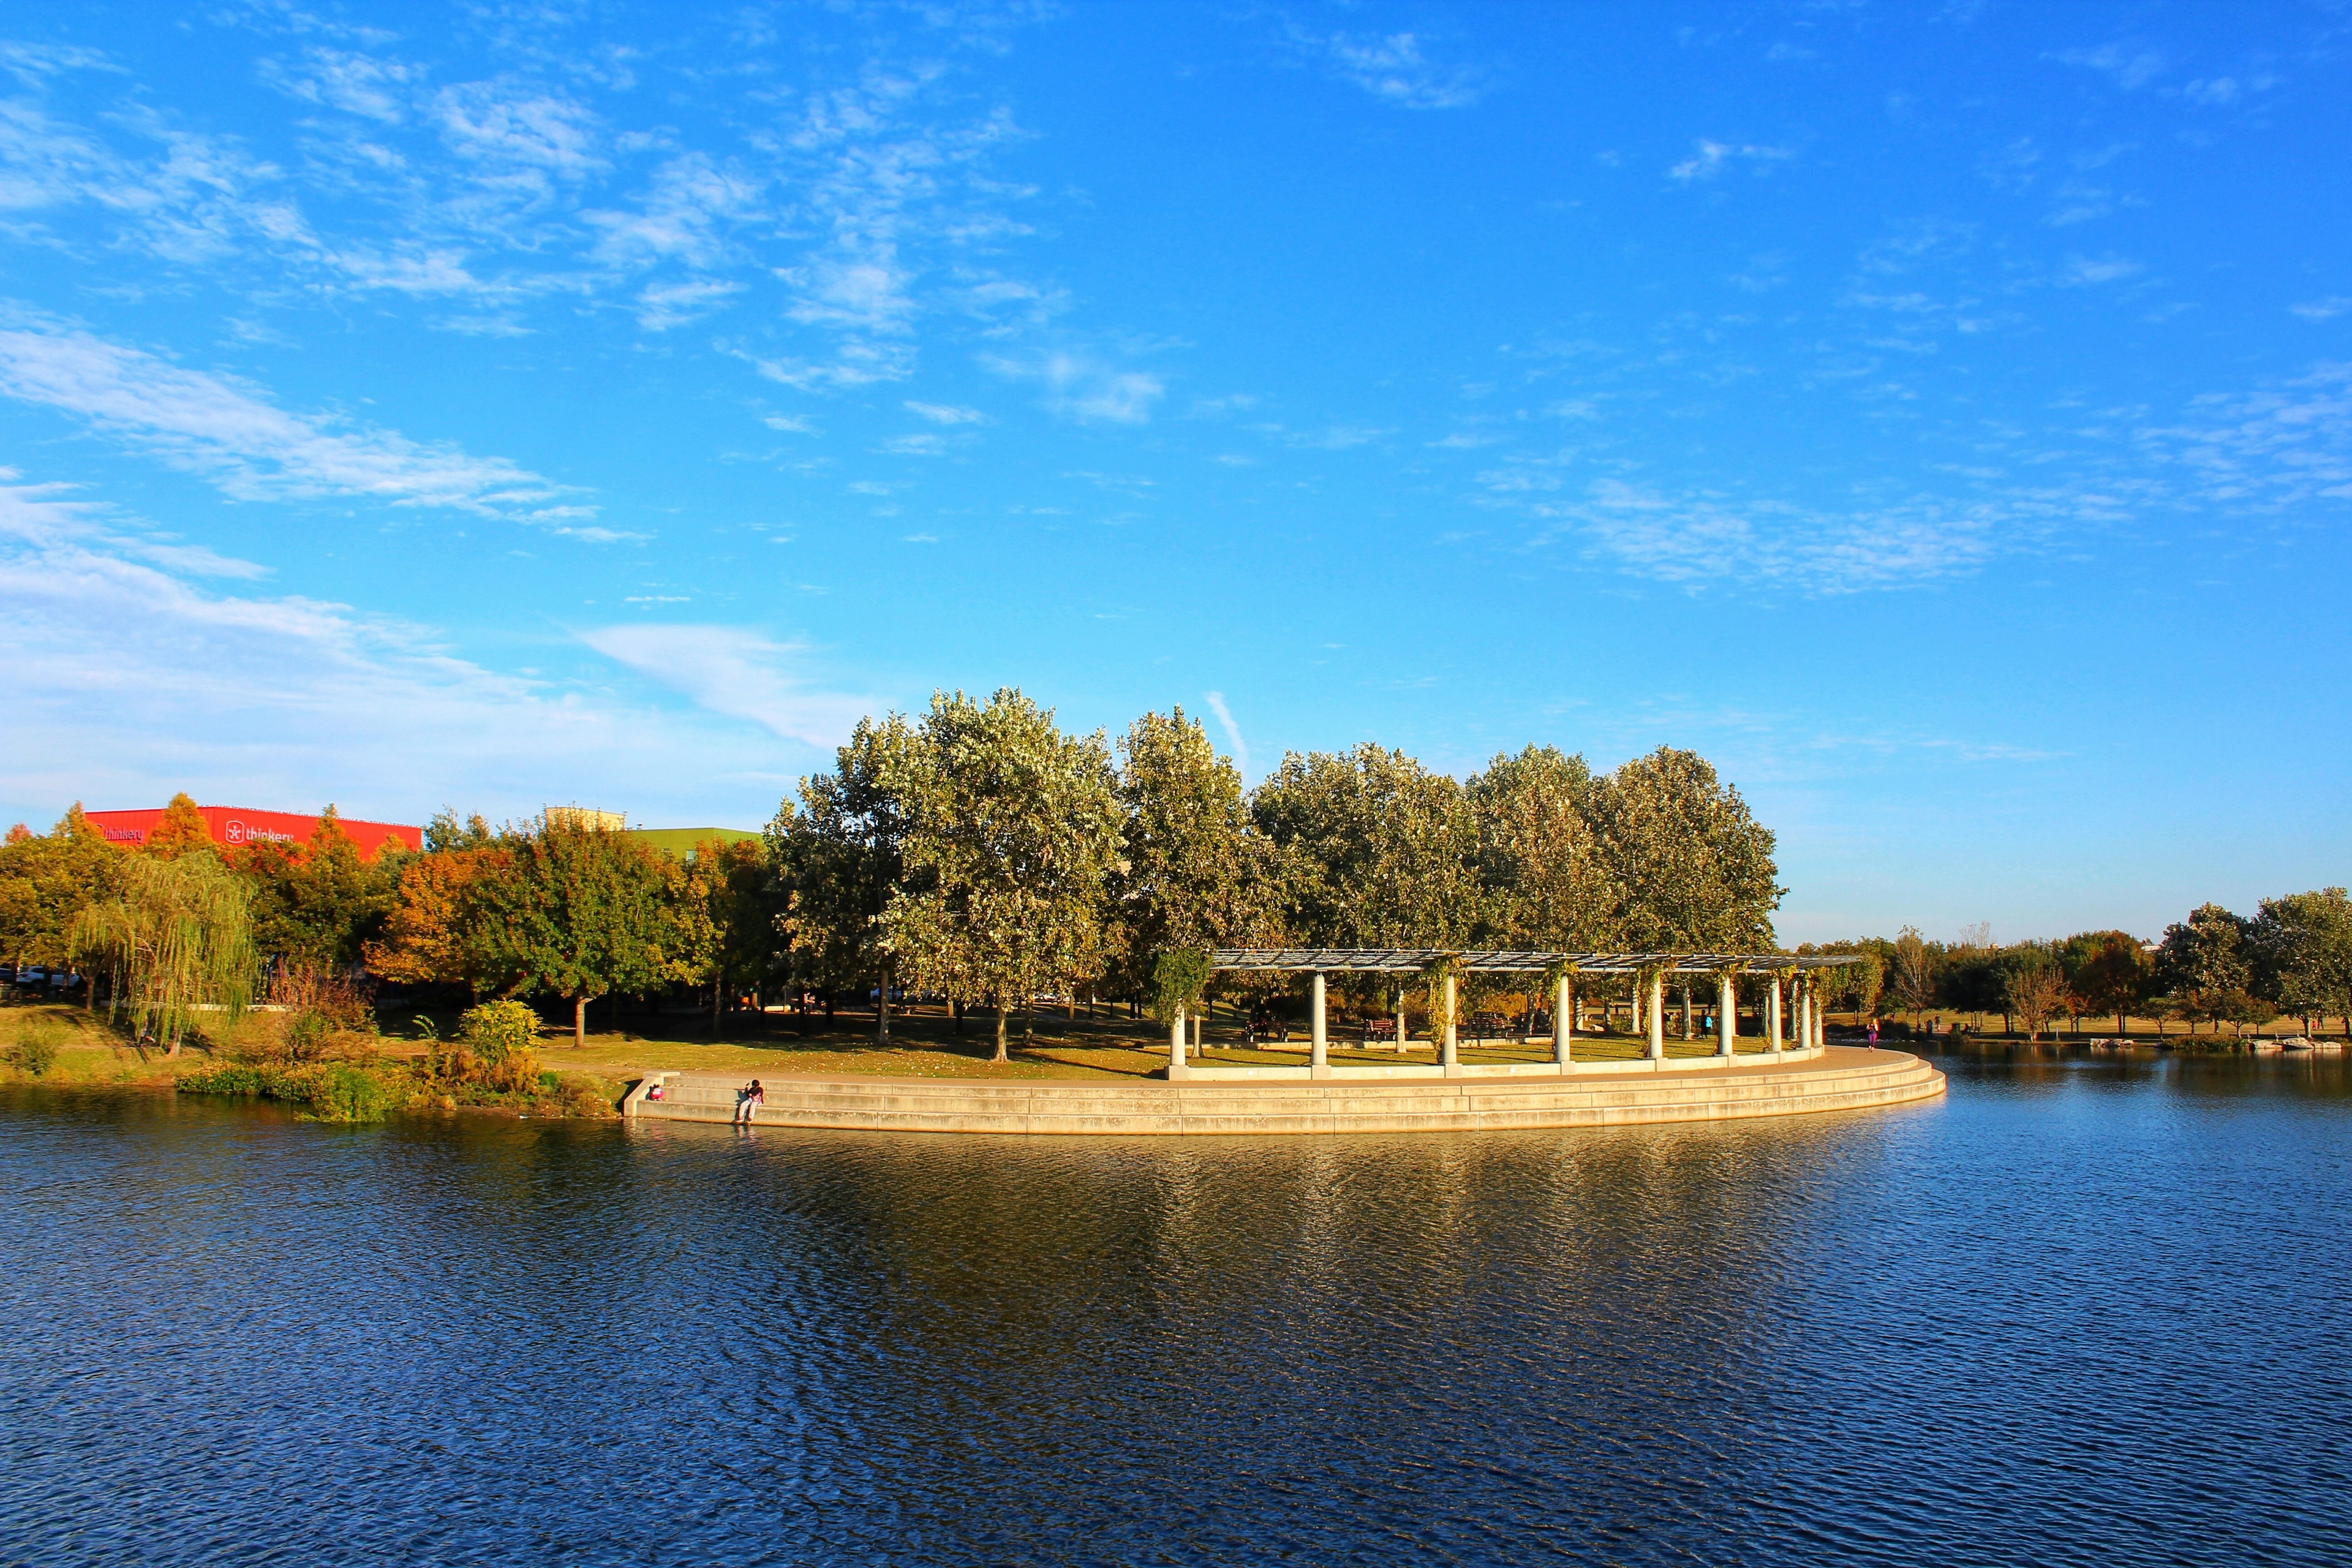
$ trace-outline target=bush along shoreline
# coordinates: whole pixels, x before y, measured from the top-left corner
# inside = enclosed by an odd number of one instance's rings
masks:
[[[179,1092],[257,1098],[299,1106],[304,1119],[340,1123],[375,1122],[399,1111],[454,1111],[461,1107],[509,1110],[545,1116],[603,1119],[617,1115],[609,1089],[588,1075],[542,1069],[536,1058],[537,1016],[522,1003],[495,1000],[465,1014],[457,1037],[435,1042],[426,1056],[408,1062],[373,1058],[370,1045],[357,1059],[234,1061],[181,1075],[175,1083]],[[298,1019],[287,1032],[289,1040],[320,1037]]]

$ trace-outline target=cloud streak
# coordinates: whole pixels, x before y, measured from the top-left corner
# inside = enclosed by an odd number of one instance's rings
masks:
[[[1668,168],[1669,178],[1686,183],[1712,180],[1725,170],[1744,163],[1764,167],[1793,157],[1791,149],[1760,144],[1738,144],[1702,139],[1691,155]]]
[[[845,740],[858,720],[885,705],[875,699],[828,691],[814,687],[800,671],[806,650],[798,645],[781,644],[749,629],[719,626],[638,625],[604,627],[580,632],[581,640],[600,653],[715,713],[760,725],[781,738],[817,747],[835,747]]]
[[[1321,34],[1293,26],[1291,42],[1303,53],[1320,61],[1328,73],[1386,103],[1409,110],[1433,110],[1466,108],[1478,102],[1487,89],[1487,72],[1471,64],[1443,62],[1431,57],[1427,39],[1409,31],[1369,35],[1342,32]]]
[[[424,627],[313,598],[212,592],[191,580],[200,574],[253,578],[263,569],[149,536],[103,506],[0,472],[0,662],[9,668],[15,706],[0,795],[16,814],[47,820],[73,798],[110,805],[153,804],[176,789],[308,808],[332,800],[354,815],[413,821],[445,800],[514,815],[586,792],[650,815],[709,815],[772,798],[785,777],[768,736],[747,737],[742,727],[613,700],[591,689],[498,674],[446,651]],[[698,757],[690,773],[676,765],[682,753]]]
[[[1248,747],[1222,692],[1212,690],[1204,693],[1204,699],[1222,727],[1234,752],[1237,768],[1245,783],[1254,775]]]
[[[185,471],[200,475],[238,500],[278,500],[362,496],[401,506],[436,507],[541,523],[587,537],[614,537],[583,524],[593,510],[579,503],[573,491],[502,458],[474,456],[451,444],[421,444],[394,432],[289,413],[271,404],[260,391],[58,324],[20,315],[0,329],[0,394],[67,414]]]

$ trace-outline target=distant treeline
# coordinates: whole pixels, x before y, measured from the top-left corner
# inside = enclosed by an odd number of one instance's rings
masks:
[[[2190,1027],[2263,1024],[2284,1016],[2301,1019],[2307,1033],[2330,1015],[2352,1026],[2352,902],[2342,887],[2263,899],[2251,919],[2209,902],[2149,942],[2120,931],[2084,932],[2057,941],[2032,941],[1996,947],[1980,936],[1950,943],[1926,941],[1910,927],[1896,936],[1799,950],[1860,953],[1867,961],[1845,971],[1843,1004],[1865,1014],[1883,1010],[1917,1016],[1937,1010],[2002,1016],[2004,1032],[2021,1027],[2032,1038],[2062,1017],[2113,1017],[2121,1035],[2132,1017],[2181,1021]]]
[[[684,860],[558,816],[499,828],[445,811],[426,829],[424,850],[362,860],[329,810],[310,843],[215,850],[184,795],[139,851],[110,847],[75,808],[47,836],[16,827],[0,851],[0,951],[20,962],[66,963],[86,956],[93,909],[134,949],[139,915],[125,900],[166,896],[121,875],[127,858],[215,860],[238,889],[250,947],[273,973],[365,968],[385,981],[570,1000],[579,1025],[591,999],[697,985],[712,994],[912,987],[994,1011],[1000,1050],[1007,1011],[1045,992],[1165,1003],[1172,954],[1237,945],[1770,951],[1777,886],[1773,837],[1701,756],[1666,747],[1596,775],[1580,757],[1538,746],[1499,757],[1466,783],[1369,742],[1345,753],[1292,754],[1253,791],[1183,710],[1142,716],[1118,740],[1069,734],[1018,690],[986,700],[940,694],[923,714],[862,721],[830,769],[804,779],[758,840],[705,844]]]

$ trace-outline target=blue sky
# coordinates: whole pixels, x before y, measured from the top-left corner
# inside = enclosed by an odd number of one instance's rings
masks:
[[[2193,905],[2352,880],[2345,793],[2352,454],[2352,12],[2340,5],[1983,5],[788,6],[0,6],[0,666],[9,672],[0,814],[200,799],[412,820],[445,803],[500,816],[575,799],[657,825],[757,825],[861,712],[1016,684],[1086,731],[1181,702],[1260,777],[1284,752],[1380,740],[1455,773],[1535,742],[1611,764],[1664,742],[1710,755],[1780,836],[1785,940],[1990,921],[2001,940],[2116,923],[2150,934]]]

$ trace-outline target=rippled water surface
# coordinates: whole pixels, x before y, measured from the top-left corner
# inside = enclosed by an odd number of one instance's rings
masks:
[[[1927,1107],[1780,1121],[1568,1132],[1240,1141],[1038,1141],[474,1121],[337,1130],[198,1100],[20,1091],[0,1102],[0,1177],[12,1237],[0,1283],[0,1560],[15,1563],[2351,1563],[2352,1090],[2341,1064],[2020,1064],[1946,1059],[1951,1095]]]

